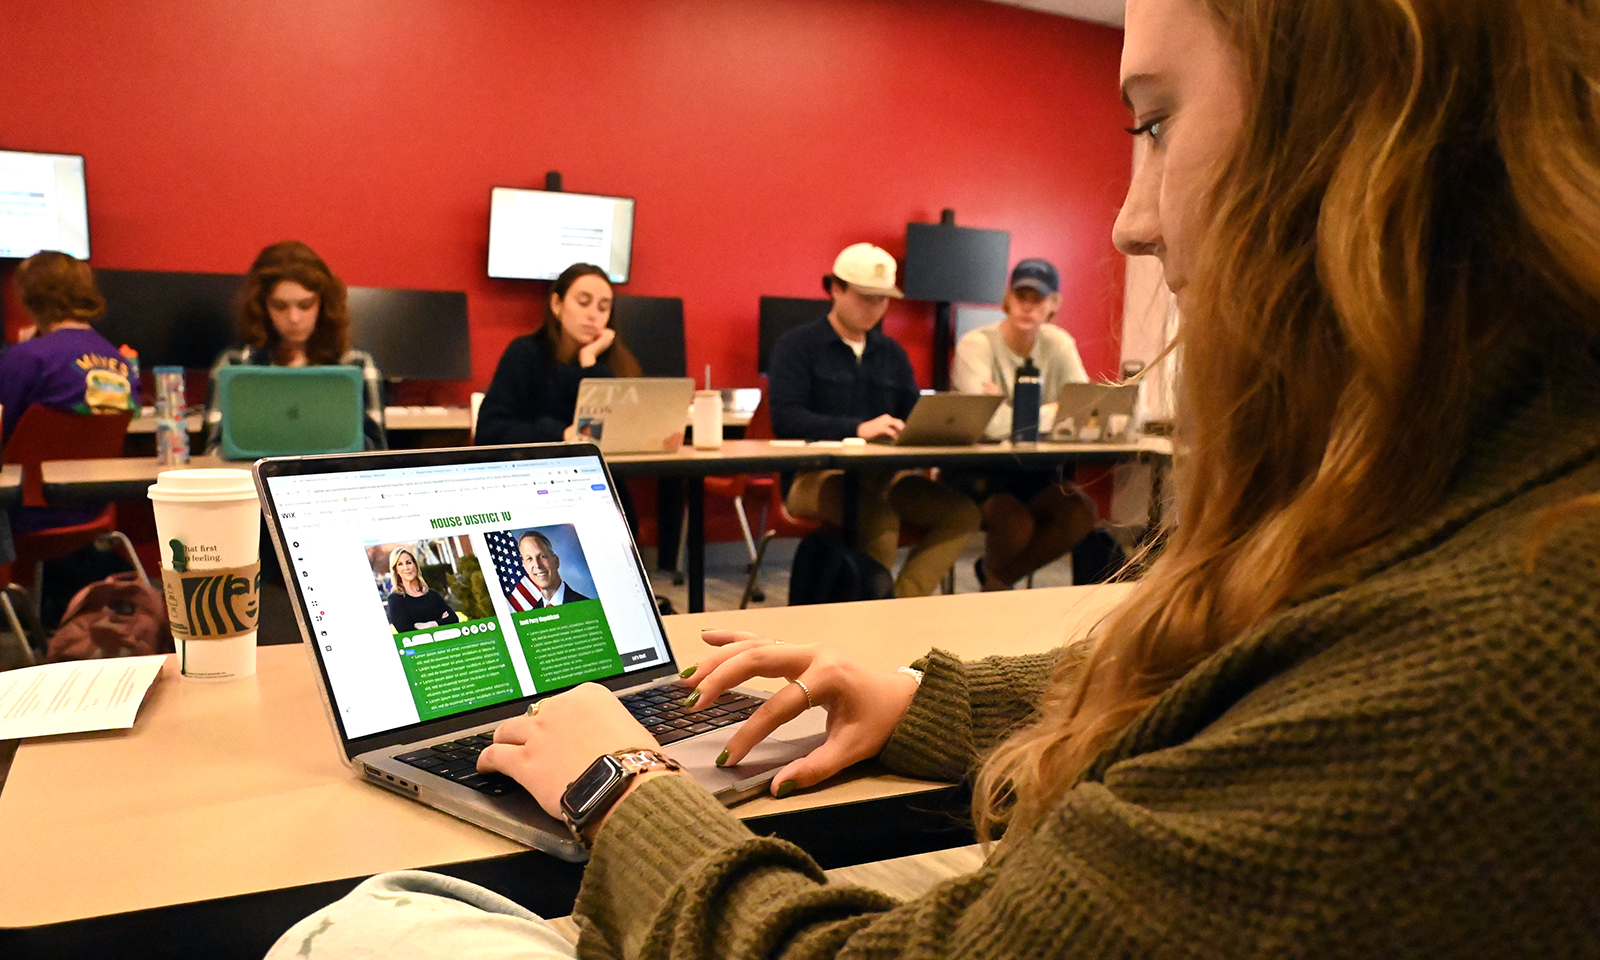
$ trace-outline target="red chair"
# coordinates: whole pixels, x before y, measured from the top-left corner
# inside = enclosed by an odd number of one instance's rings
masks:
[[[778,477],[774,474],[738,474],[727,476],[709,476],[703,482],[704,493],[732,500],[752,566],[757,562],[758,549],[753,530],[764,530],[768,512],[769,488],[776,488]],[[764,394],[745,429],[745,439],[770,439],[774,436],[766,398]],[[751,526],[746,508],[747,498],[761,505],[761,520],[755,528]]]
[[[775,473],[762,474],[742,474],[724,477],[707,477],[703,484],[706,492],[732,499],[740,522],[750,556],[749,574],[739,609],[746,609],[751,601],[760,602],[766,598],[759,584],[759,577],[766,550],[772,540],[778,537],[803,537],[822,526],[817,522],[795,517],[787,511],[782,494],[779,475]],[[747,439],[770,439],[774,437],[767,398],[764,394],[744,432]],[[760,504],[759,539],[753,538],[746,510],[746,501]]]
[[[765,489],[768,498],[762,509],[763,526],[771,517],[773,525],[765,530],[757,545],[750,569],[746,587],[739,608],[744,610],[752,600],[761,600],[765,598],[759,586],[759,576],[766,551],[772,540],[777,537],[801,538],[820,528],[822,524],[816,521],[795,517],[788,512],[776,474],[753,477],[752,481],[766,481],[758,489]]]
[[[22,507],[37,508],[50,506],[43,495],[41,463],[48,460],[120,458],[131,417],[129,412],[74,414],[36,405],[26,409],[0,455],[0,462],[23,467]],[[115,505],[107,503],[94,518],[84,522],[30,531],[13,530],[18,580],[31,587],[31,595],[37,605],[44,562],[69,555],[105,536],[120,546],[142,579],[148,581],[131,543],[116,528]]]

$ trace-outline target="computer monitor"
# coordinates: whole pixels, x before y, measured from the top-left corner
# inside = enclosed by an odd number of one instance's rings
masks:
[[[125,344],[136,350],[145,366],[165,365],[208,369],[220,352],[236,344],[235,323],[235,301],[243,281],[243,275],[134,270],[96,269],[95,278],[107,304],[105,314],[95,323],[100,332],[114,344]]]
[[[83,156],[12,151],[0,151],[0,258],[25,258],[43,250],[56,250],[84,260],[90,257],[84,160]]]
[[[573,263],[590,263],[603,267],[612,283],[626,283],[630,273],[634,199],[550,191],[495,187],[491,191],[487,276],[494,278],[552,280]]]
[[[1001,303],[1005,293],[1009,264],[1009,235],[1006,231],[959,227],[952,224],[929,224],[909,223],[907,232],[903,290],[908,299],[950,303],[960,302],[984,304]]]
[[[470,339],[466,293],[461,291],[439,291],[349,287],[350,345],[368,351],[387,379],[464,380],[471,377]]]
[[[143,364],[208,369],[221,351],[237,344],[237,301],[244,275],[103,269],[95,273],[108,307],[96,326],[113,343],[126,344],[138,351]],[[350,346],[370,352],[382,373],[390,379],[460,380],[470,378],[471,364],[467,301],[465,292],[349,287]]]
[[[639,362],[645,377],[682,377],[687,375],[684,311],[681,298],[617,294],[613,301],[611,324],[628,349]]]

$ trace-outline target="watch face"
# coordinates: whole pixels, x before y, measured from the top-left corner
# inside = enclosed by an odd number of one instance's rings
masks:
[[[624,778],[624,771],[620,763],[612,756],[601,756],[576,780],[568,787],[561,799],[562,806],[570,817],[581,822]]]

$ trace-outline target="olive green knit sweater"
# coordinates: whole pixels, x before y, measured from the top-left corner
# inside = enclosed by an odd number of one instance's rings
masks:
[[[1245,958],[1600,957],[1600,509],[1579,513],[1561,523],[1530,567],[1524,557],[1532,524],[1545,507],[1600,489],[1600,403],[1544,400],[1525,409],[1479,447],[1456,489],[1436,513],[1363,553],[1333,585],[1270,620],[1200,665],[1125,730],[1037,830],[1014,837],[980,870],[904,905],[865,889],[831,886],[801,850],[773,838],[756,838],[687,778],[657,778],[621,804],[602,833],[578,902],[582,956],[705,957],[1190,957]],[[925,683],[882,758],[891,768],[912,775],[953,780],[1032,710],[1049,657],[962,663],[936,650],[927,658]]]

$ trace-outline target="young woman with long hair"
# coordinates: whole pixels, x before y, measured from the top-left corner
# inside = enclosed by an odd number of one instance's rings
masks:
[[[297,241],[283,241],[264,248],[252,264],[238,298],[238,333],[242,346],[222,352],[213,365],[208,410],[208,451],[220,446],[222,423],[214,414],[217,401],[217,373],[226,366],[244,365],[293,367],[343,364],[363,370],[365,419],[363,426],[368,448],[384,449],[387,445],[382,394],[382,375],[370,354],[349,346],[348,290],[345,284],[307,244]]]
[[[873,755],[899,774],[956,779],[975,770],[979,836],[1006,835],[983,868],[904,905],[867,890],[830,887],[800,850],[748,832],[688,779],[666,769],[643,772],[585,835],[596,844],[576,909],[587,952],[604,956],[1593,957],[1600,860],[1600,362],[1600,9],[1588,0],[1130,0],[1121,75],[1137,138],[1134,178],[1115,233],[1123,252],[1159,256],[1182,313],[1178,523],[1125,604],[1083,645],[1036,657],[962,663],[936,650],[916,665],[923,677],[869,671],[803,639],[708,634],[718,651],[691,670],[701,703],[752,675],[799,678],[766,703],[728,745],[731,763],[812,699],[830,710],[829,742],[776,775],[781,795]],[[538,714],[504,722],[479,767],[513,774],[548,810],[595,757],[650,742],[607,691],[588,685],[541,701]],[[516,914],[476,922],[457,891],[405,875],[371,880],[343,909],[391,915],[372,895],[397,886],[459,911],[431,932],[445,942],[532,943],[543,927]],[[279,942],[286,954],[330,926],[326,915]]]
[[[580,381],[592,377],[636,377],[641,375],[640,365],[609,324],[614,294],[605,270],[592,264],[578,263],[569,266],[551,284],[541,327],[533,333],[513,340],[502,356],[479,410],[476,438],[478,444],[546,442],[576,439],[573,421]]]
[[[389,560],[392,588],[384,599],[386,613],[394,633],[407,633],[421,629],[458,622],[461,618],[441,594],[425,582],[414,550],[399,546],[391,552]]]

